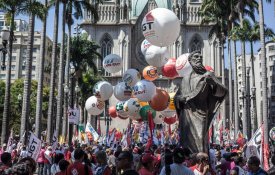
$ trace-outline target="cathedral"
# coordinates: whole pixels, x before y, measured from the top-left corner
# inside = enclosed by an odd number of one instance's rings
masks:
[[[214,37],[209,40],[209,34],[211,26],[201,24],[201,17],[198,15],[202,0],[103,0],[103,3],[98,4],[97,8],[99,16],[99,19],[95,24],[92,16],[86,11],[82,25],[81,23],[82,30],[88,33],[89,39],[93,40],[101,47],[100,52],[104,58],[107,54],[116,54],[121,56],[123,60],[123,68],[119,73],[111,74],[103,71],[104,75],[112,85],[116,85],[121,79],[121,77],[126,70],[130,68],[136,68],[142,71],[144,67],[148,65],[141,51],[141,42],[145,39],[142,33],[142,21],[147,12],[155,8],[166,8],[172,10],[178,17],[181,23],[180,35],[174,43],[168,47],[171,58],[176,58],[185,53],[191,52],[196,50],[200,50],[203,56],[204,65],[208,65],[214,68],[216,76],[221,77],[223,64],[220,58],[220,48],[216,38]],[[153,82],[157,87],[161,87],[169,92],[174,92],[181,81],[179,77],[173,80],[162,77]],[[110,105],[115,105],[116,101],[114,99],[110,99]],[[112,122],[111,128],[116,126],[116,122]],[[99,68],[102,67],[101,62],[98,61]],[[91,0],[91,3],[95,3],[96,0]],[[121,126],[121,122],[117,125]]]

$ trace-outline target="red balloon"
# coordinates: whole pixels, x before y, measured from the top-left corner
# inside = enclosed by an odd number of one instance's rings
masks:
[[[162,67],[162,75],[166,76],[167,77],[172,79],[178,77],[178,73],[177,73],[175,65],[176,63],[176,59],[174,58],[170,58],[166,64]]]
[[[169,103],[169,99],[170,99],[169,95],[166,91],[161,89],[157,89],[156,92],[155,96],[150,100],[152,101],[149,101],[149,104],[152,108],[153,109],[157,111],[162,111],[166,109]]]
[[[173,117],[164,117],[164,122],[171,125],[172,124],[174,124],[177,120],[177,116],[176,115]]]
[[[214,72],[214,69],[210,66],[206,65],[204,66],[206,70],[210,72]]]
[[[116,107],[114,106],[109,107],[109,111],[108,109],[109,115],[110,117],[115,118],[117,117]]]

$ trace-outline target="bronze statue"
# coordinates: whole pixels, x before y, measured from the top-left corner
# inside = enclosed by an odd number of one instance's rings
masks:
[[[212,72],[206,71],[202,63],[202,55],[197,50],[189,55],[188,60],[193,68],[192,72],[188,75],[184,76],[182,80],[182,84],[179,88],[175,96],[174,101],[179,119],[180,135],[180,142],[181,146],[189,148],[193,153],[202,152],[207,152],[208,148],[208,136],[207,132],[209,128],[211,122],[220,105],[225,98],[228,91],[224,85],[222,85]]]

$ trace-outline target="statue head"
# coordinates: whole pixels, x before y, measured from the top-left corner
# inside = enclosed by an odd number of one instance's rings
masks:
[[[194,71],[195,72],[198,74],[203,74],[207,72],[205,68],[202,63],[202,56],[200,52],[201,51],[195,51],[191,53],[190,54],[188,58],[188,60]]]

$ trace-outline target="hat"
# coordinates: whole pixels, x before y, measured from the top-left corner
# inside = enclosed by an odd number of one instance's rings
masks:
[[[142,156],[142,163],[148,163],[154,161],[154,158],[151,154],[147,153],[146,154]]]

